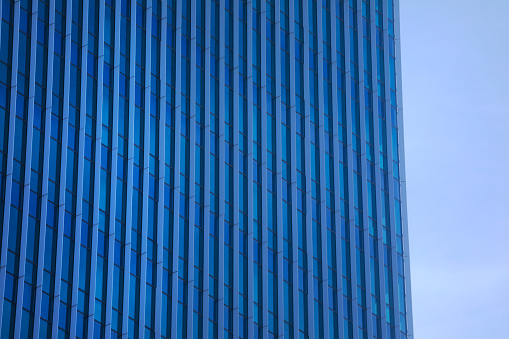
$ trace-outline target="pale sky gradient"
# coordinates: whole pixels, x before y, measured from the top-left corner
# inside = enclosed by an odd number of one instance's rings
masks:
[[[411,267],[414,317],[415,339],[509,339],[509,0],[400,0],[401,18],[403,92]]]

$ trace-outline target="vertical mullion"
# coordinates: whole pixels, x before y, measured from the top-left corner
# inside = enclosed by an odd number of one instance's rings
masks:
[[[140,256],[141,260],[140,281],[140,287],[139,332],[139,337],[142,338],[145,334],[145,316],[147,304],[146,301],[147,256],[148,218],[148,206],[149,174],[150,170],[149,166],[150,152],[150,121],[151,117],[150,113],[151,81],[151,58],[147,56],[151,53],[152,2],[147,2],[147,6],[144,12],[146,24],[145,27],[145,41],[146,47],[144,88],[141,89],[144,93],[144,102],[145,106],[143,109],[144,118],[143,145],[143,166],[142,171],[143,175],[142,210],[141,235],[141,251]]]
[[[30,76],[29,80],[28,111],[28,115],[26,133],[25,173],[23,181],[23,202],[22,213],[21,236],[19,258],[19,267],[17,284],[18,284],[16,303],[15,327],[14,332],[15,338],[21,335],[21,328],[22,310],[24,291],[26,251],[28,227],[28,215],[30,199],[30,183],[32,167],[31,162],[32,158],[33,130],[35,90],[35,76]],[[30,15],[31,24],[30,43],[30,75],[35,74],[35,64],[37,40],[37,10],[34,11],[38,1],[32,0],[32,7]],[[11,119],[15,116],[11,114]]]
[[[54,290],[55,296],[53,302],[52,335],[55,336],[58,330],[58,323],[60,308],[61,277],[63,253],[62,254],[63,238],[63,230],[65,210],[66,187],[67,151],[67,141],[68,137],[67,128],[66,129],[69,116],[69,96],[64,92],[69,88],[70,76],[70,61],[72,6],[72,1],[67,1],[66,6],[65,50],[64,83],[63,113],[62,126],[61,158],[60,171],[58,221],[58,229],[56,255],[55,286]]]
[[[275,136],[276,145],[275,149],[276,157],[276,227],[277,235],[276,252],[277,294],[277,308],[276,312],[277,320],[277,327],[276,336],[284,332],[284,312],[283,289],[283,276],[282,272],[283,266],[283,240],[282,189],[282,165],[281,114],[287,114],[286,110],[282,113],[281,86],[281,67],[275,67],[276,112],[275,113],[276,117]],[[280,2],[276,0],[275,5],[275,45],[275,56],[273,62],[277,65],[281,60],[281,36],[280,19],[281,15],[280,6]]]
[[[6,277],[8,246],[9,227],[11,204],[11,195],[6,192],[12,192],[13,163],[15,124],[16,115],[14,114],[16,107],[17,86],[19,37],[20,5],[20,1],[14,2],[14,20],[12,38],[12,47],[11,83],[10,96],[9,121],[9,137],[8,144],[7,167],[6,175],[4,208],[2,236],[2,245],[0,259],[0,296],[4,295]],[[3,306],[0,309],[0,330],[3,326],[2,322],[3,318]]]
[[[188,249],[188,265],[187,290],[188,294],[187,301],[187,337],[193,337],[194,328],[193,317],[194,310],[193,306],[194,292],[194,270],[195,262],[199,262],[199,258],[194,258],[194,249],[195,245],[194,240],[195,224],[194,220],[195,212],[195,195],[196,185],[195,181],[196,171],[195,165],[196,141],[196,108],[195,91],[192,87],[189,90],[189,145],[189,170],[188,174],[189,178],[188,217],[189,246]],[[191,14],[191,30],[189,74],[189,83],[192,84],[196,81],[196,52],[197,48],[196,43],[196,0],[190,0]]]
[[[297,219],[297,167],[296,163],[297,155],[297,124],[296,120],[297,116],[296,107],[296,92],[295,75],[294,71],[296,67],[300,67],[295,60],[295,47],[296,41],[294,28],[296,24],[294,16],[295,12],[295,1],[289,1],[289,47],[290,53],[289,57],[290,67],[289,73],[290,79],[289,83],[290,85],[291,119],[291,135],[290,139],[291,153],[291,160],[293,164],[291,167],[291,207],[292,251],[291,258],[292,285],[293,307],[293,338],[299,338],[299,309],[301,306],[299,302],[299,288],[298,273],[299,269],[298,264],[298,238]]]
[[[240,28],[239,17],[239,7],[242,1],[237,1],[233,3],[233,56],[233,113],[233,143],[232,147],[233,169],[233,177],[231,181],[234,187],[233,192],[233,225],[232,230],[233,234],[232,245],[232,261],[233,267],[231,268],[232,272],[239,272],[239,211],[239,194],[244,194],[239,191],[239,132],[239,114],[235,114],[239,112],[240,104],[239,83],[240,72],[239,67],[240,50],[239,41],[239,32]],[[233,314],[232,318],[233,320],[232,329],[234,335],[238,335],[239,321],[239,280],[234,277],[232,281],[233,298],[232,303]]]
[[[388,0],[383,0],[383,7],[385,10],[383,13],[383,18],[384,28],[383,32],[384,40],[384,69],[386,70],[384,83],[386,96],[385,98],[386,122],[387,147],[388,181],[389,203],[389,210],[391,246],[390,245],[392,267],[391,271],[392,279],[393,311],[394,315],[392,319],[395,330],[396,336],[398,339],[400,335],[399,326],[399,313],[398,309],[399,301],[397,274],[397,268],[393,266],[397,261],[396,236],[395,218],[394,211],[395,211],[393,177],[393,168],[392,135],[391,101],[390,76],[387,71],[390,70],[389,61],[389,46],[388,23]]]
[[[345,63],[346,85],[346,99],[347,143],[348,161],[347,159],[348,169],[348,204],[349,208],[348,219],[348,225],[350,237],[350,258],[355,258],[355,241],[354,237],[355,231],[355,214],[354,187],[353,156],[352,118],[351,105],[352,98],[351,79],[350,80],[352,70],[350,68],[351,64],[350,60],[351,56],[350,45],[350,15],[349,17],[350,7],[348,2],[344,2],[344,18],[345,52]],[[357,309],[355,304],[357,297],[357,279],[356,268],[351,268],[351,280],[352,318],[353,338],[357,339],[358,335],[357,326],[358,328],[357,313],[353,310]]]
[[[105,339],[111,338],[112,322],[112,303],[113,297],[112,295],[114,286],[113,281],[115,233],[115,215],[117,200],[117,170],[118,146],[119,94],[119,77],[120,55],[120,22],[121,0],[115,0],[114,50],[113,73],[113,79],[112,136],[111,163],[110,192],[109,221],[108,233],[106,236],[108,246],[107,253],[108,265],[107,263],[106,286]]]
[[[166,100],[171,93],[167,92],[166,62],[167,44],[167,15],[168,9],[167,4],[167,0],[161,0],[161,21],[160,25],[161,29],[160,54],[160,77],[159,112],[159,154],[158,183],[157,233],[157,239],[163,239],[164,235],[164,228],[170,226],[165,223],[164,212],[165,214],[164,197],[165,175],[166,159],[166,146],[165,140],[172,135],[166,135],[166,126],[165,122],[167,114],[167,107]],[[154,330],[156,339],[161,337],[161,323],[165,317],[168,322],[167,309],[163,312],[162,307],[162,294],[163,276],[164,272],[163,267],[163,260],[164,252],[163,248],[164,240],[157,242],[156,279],[156,286],[154,311],[155,319]]]
[[[225,203],[224,199],[225,195],[225,182],[224,178],[225,174],[224,152],[225,148],[225,114],[222,108],[225,104],[225,43],[225,39],[226,29],[224,20],[225,12],[225,0],[220,0],[220,7],[219,11],[220,23],[220,32],[219,51],[220,55],[219,62],[219,96],[218,100],[219,104],[219,140],[218,144],[219,150],[219,187],[219,199],[218,208],[219,206],[218,255],[219,260],[218,267],[218,337],[224,330],[224,245],[224,219]]]
[[[323,60],[325,57],[323,47],[323,33],[321,28],[317,26],[318,64],[318,79],[317,83],[318,87],[319,105],[319,136],[320,178],[320,207],[321,219],[320,217],[321,256],[322,276],[319,277],[322,284],[322,320],[324,338],[329,338],[328,295],[327,291],[328,287],[328,279],[327,236],[326,213],[326,192],[325,151],[324,149],[325,143],[330,141],[325,139],[324,120],[324,81]],[[326,19],[321,17],[323,10],[319,2],[317,2],[317,23]]]
[[[364,76],[365,68],[364,64],[368,61],[364,59],[364,46],[363,42],[364,36],[362,25],[363,19],[362,6],[363,0],[356,0],[358,11],[356,12],[358,25],[358,54],[359,58],[358,62],[359,72],[359,100],[360,138],[361,160],[362,214],[363,215],[362,222],[363,238],[362,240],[364,245],[363,250],[364,254],[365,288],[365,298],[360,298],[366,300],[366,305],[362,306],[366,308],[366,320],[365,329],[369,338],[373,336],[372,327],[372,317],[368,316],[371,311],[371,305],[367,303],[371,300],[371,286],[370,281],[371,277],[368,270],[370,263],[370,247],[365,245],[369,244],[369,229],[368,222],[369,216],[367,195],[368,189],[366,176],[367,170],[366,147],[366,109],[365,105]]]
[[[247,37],[247,70],[248,74],[247,87],[247,120],[248,124],[247,133],[247,193],[247,197],[253,197],[253,129],[252,124],[253,122],[253,91],[254,87],[253,82],[253,45],[253,34],[255,34],[253,30],[253,3],[248,1],[246,10],[247,14],[247,27],[246,31]],[[253,248],[254,241],[253,232],[253,209],[254,199],[248,199],[247,208],[247,276],[247,314],[248,338],[252,338],[254,334],[254,326],[253,322],[254,312],[254,298],[253,283],[254,279]]]
[[[408,250],[409,246],[408,226],[406,190],[405,150],[404,139],[404,122],[402,91],[401,52],[400,19],[400,11],[399,0],[394,0],[395,35],[396,77],[396,83],[400,88],[396,88],[398,116],[397,114],[398,124],[399,155],[400,159],[399,165],[400,167],[400,191],[402,204],[401,208],[403,233],[403,246],[405,281],[405,296],[411,296],[411,284],[410,259]],[[407,319],[407,331],[409,339],[413,339],[413,320],[412,299],[409,297],[405,298]]]
[[[307,293],[307,300],[308,334],[314,330],[314,301],[313,294],[309,292],[309,287],[313,282],[313,268],[308,266],[313,264],[313,253],[312,220],[310,211],[312,211],[311,178],[311,142],[310,137],[311,113],[309,81],[310,72],[309,49],[309,26],[308,12],[303,4],[302,12],[303,16],[304,46],[303,45],[304,61],[304,65],[303,74],[304,78],[305,124],[305,135],[304,139],[305,155],[305,178],[306,182],[305,189],[306,211],[305,219],[306,235],[306,253],[307,261],[306,266],[307,284],[308,288]]]
[[[384,247],[382,234],[383,232],[382,222],[382,205],[381,200],[383,197],[381,187],[380,160],[380,133],[378,119],[379,121],[379,108],[378,103],[373,105],[373,121],[374,139],[375,161],[375,189],[377,217],[377,235],[378,259],[379,281],[378,281],[380,292],[379,299],[380,297],[380,314],[381,324],[384,324],[386,317],[386,308],[381,303],[384,299],[386,289],[383,278],[384,274],[383,251]],[[378,63],[374,62],[372,65],[372,74],[375,75],[372,80],[374,95],[378,102],[378,82],[377,78],[378,68]],[[376,38],[371,40],[371,52],[372,60],[377,60],[377,51]],[[377,31],[376,24],[371,24],[371,36],[376,37]],[[370,11],[371,18],[376,18],[376,13],[375,6],[371,6]],[[381,326],[381,334],[383,338],[387,338],[386,326]],[[377,326],[377,324],[372,324],[372,326]]]
[[[46,85],[46,97],[44,110],[45,112],[45,120],[44,148],[45,154],[43,162],[42,199],[41,197],[41,213],[39,239],[38,261],[37,272],[37,280],[35,306],[34,323],[33,334],[39,333],[40,323],[43,283],[44,261],[45,250],[46,228],[48,193],[48,173],[50,165],[48,153],[50,148],[50,135],[49,128],[51,121],[51,111],[53,79],[54,40],[55,20],[55,1],[49,2],[48,39],[48,63]],[[0,314],[1,317],[1,309]]]
[[[98,30],[99,34],[98,49],[98,57],[97,97],[96,110],[97,108],[95,151],[94,195],[93,216],[92,235],[91,258],[90,268],[91,275],[89,283],[89,305],[88,329],[87,333],[94,333],[95,311],[96,279],[92,278],[92,274],[97,271],[98,228],[100,220],[99,201],[101,166],[100,162],[101,156],[101,144],[103,135],[102,130],[102,115],[103,111],[102,104],[103,97],[104,53],[104,34],[103,34],[105,18],[105,3],[99,0],[99,11]]]
[[[260,115],[261,133],[261,192],[262,222],[261,229],[262,235],[262,265],[261,269],[262,273],[262,329],[263,337],[268,337],[268,293],[267,250],[267,237],[268,233],[267,228],[268,221],[267,214],[264,210],[267,206],[267,144],[266,140],[267,136],[267,111],[266,102],[267,94],[266,79],[267,75],[266,68],[266,46],[267,42],[266,25],[267,18],[266,11],[262,6],[267,4],[262,0],[260,2],[260,14],[261,56],[261,93],[260,97],[261,101],[261,111]]]
[[[181,124],[177,122],[177,117],[181,117],[180,107],[181,105],[181,48],[182,22],[182,1],[176,1],[176,22],[175,45],[175,92],[175,109],[174,121],[175,131],[175,137],[174,176],[174,185],[173,232],[173,241],[172,272],[172,303],[171,338],[177,339],[177,327],[180,325],[177,323],[178,305],[178,300],[174,299],[178,297],[178,269],[179,243],[179,227],[180,183],[180,157],[179,155],[181,139]]]
[[[79,128],[79,142],[78,146],[80,155],[84,154],[86,113],[86,100],[87,80],[88,76],[87,72],[88,20],[88,10],[83,10],[83,23],[81,41],[81,66],[80,105]],[[72,301],[70,328],[70,338],[76,337],[78,294],[78,288],[80,276],[81,233],[81,231],[75,231],[74,248],[73,280],[71,301]],[[84,180],[77,180],[76,218],[75,225],[78,230],[82,223],[83,190]],[[78,156],[78,163],[77,178],[82,178],[84,169],[84,156]],[[45,150],[47,149],[45,145]]]
[[[206,306],[206,300],[209,301],[208,295],[209,291],[209,266],[205,259],[209,257],[210,237],[210,222],[206,221],[210,214],[210,134],[210,87],[205,85],[211,81],[210,71],[211,47],[210,37],[211,27],[211,1],[205,1],[205,50],[204,54],[205,58],[205,70],[204,79],[205,83],[204,100],[205,109],[204,114],[204,190],[204,196],[203,221],[204,231],[203,254],[204,258],[203,287],[203,317],[202,321],[203,337],[208,339],[209,313],[209,307]]]
[[[381,331],[384,338],[388,336],[386,321],[387,317],[386,310],[386,302],[385,297],[388,286],[385,285],[385,281],[381,278],[385,276],[384,253],[383,231],[382,216],[382,210],[381,199],[384,199],[381,188],[381,180],[383,180],[380,171],[376,171],[377,187],[377,193],[380,197],[377,206],[379,208],[377,217],[382,227],[379,228],[378,236],[379,238],[378,242],[379,248],[379,261],[380,283],[380,299],[381,303],[380,307],[381,311]],[[379,136],[382,131],[379,124],[373,124],[376,125],[375,132],[375,141],[377,164],[378,164],[377,169],[381,169],[384,165],[380,163],[380,141]],[[379,105],[375,105],[377,119],[380,119]],[[375,67],[378,68],[378,64],[377,62]],[[377,81],[377,91],[379,89]],[[378,47],[377,46],[375,50],[376,52]],[[376,34],[376,28],[374,28],[375,32]]]
[[[124,257],[124,263],[131,263],[131,247],[132,208],[134,158],[134,128],[135,100],[130,97],[129,104],[128,148],[127,171],[126,213]],[[135,93],[135,66],[136,44],[136,21],[134,16],[136,12],[136,0],[131,0],[130,5],[130,40],[129,63],[129,93]],[[129,303],[132,302],[129,297],[129,291],[131,275],[129,266],[125,265],[124,270],[123,302],[122,317],[122,335],[128,334],[129,314]]]
[[[339,152],[343,152],[343,147],[339,140],[339,134],[338,117],[341,112],[336,94],[338,90],[337,85],[338,81],[337,77],[340,59],[339,61],[337,57],[336,34],[337,16],[341,11],[342,3],[334,2],[330,10],[331,36],[331,57],[334,62],[332,69],[332,96],[333,118],[333,138],[334,158],[333,162],[334,170],[334,187],[335,199],[334,220],[336,228],[335,236],[336,242],[336,263],[337,285],[338,290],[336,300],[338,307],[337,311],[338,336],[344,333],[343,309],[342,305],[343,299],[342,292],[343,294],[342,263],[341,217],[341,184],[339,176],[340,167],[339,160]]]

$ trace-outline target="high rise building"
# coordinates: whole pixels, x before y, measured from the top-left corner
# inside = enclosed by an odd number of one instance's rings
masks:
[[[398,17],[398,0],[105,0],[2,0],[0,34],[0,318],[1,338],[363,338],[413,339],[409,275],[402,123]]]

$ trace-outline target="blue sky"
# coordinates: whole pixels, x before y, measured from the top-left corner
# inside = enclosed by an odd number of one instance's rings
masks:
[[[403,89],[410,246],[415,338],[420,339],[509,339],[509,18],[509,0],[400,0],[401,20]]]

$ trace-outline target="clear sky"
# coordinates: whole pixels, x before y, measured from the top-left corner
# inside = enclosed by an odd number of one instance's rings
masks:
[[[414,318],[415,339],[509,339],[509,0],[400,0],[404,116],[411,266]]]

